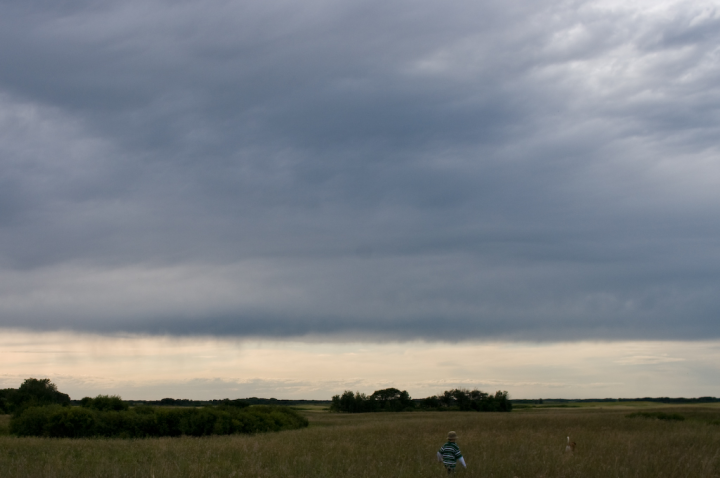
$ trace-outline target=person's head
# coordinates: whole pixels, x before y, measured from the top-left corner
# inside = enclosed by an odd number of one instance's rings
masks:
[[[452,431],[451,430],[448,434],[447,438],[448,442],[454,442],[457,440],[457,436],[456,432]]]

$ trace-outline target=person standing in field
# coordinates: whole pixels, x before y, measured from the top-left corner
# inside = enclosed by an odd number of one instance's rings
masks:
[[[465,469],[467,466],[460,450],[457,444],[456,445],[457,436],[456,432],[452,431],[448,433],[447,442],[441,447],[437,453],[437,457],[438,461],[442,462],[446,469],[448,474],[452,474],[455,470],[456,464],[458,462],[462,464]]]

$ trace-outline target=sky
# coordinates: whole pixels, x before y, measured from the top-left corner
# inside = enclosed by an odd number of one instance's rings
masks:
[[[700,0],[644,1],[569,1],[283,0],[99,0],[2,0],[0,12],[0,386],[16,387],[25,377],[47,375],[72,397],[113,392],[129,398],[274,396],[278,398],[327,398],[348,388],[366,392],[400,384],[417,398],[458,386],[508,390],[513,398],[720,395],[720,176],[720,2]]]

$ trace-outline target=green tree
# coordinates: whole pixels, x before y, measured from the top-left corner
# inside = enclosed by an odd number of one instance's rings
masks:
[[[13,413],[17,413],[25,408],[33,406],[42,406],[56,404],[67,406],[70,404],[70,397],[66,394],[59,392],[56,385],[47,378],[41,379],[27,378],[15,392],[9,395],[9,400]]]
[[[438,396],[432,396],[426,398],[422,400],[421,405],[422,408],[429,409],[437,409],[441,408],[443,404]]]
[[[389,388],[376,391],[368,398],[376,403],[378,409],[388,411],[401,411],[410,408],[415,408],[412,400],[407,391],[401,391],[395,388]]]

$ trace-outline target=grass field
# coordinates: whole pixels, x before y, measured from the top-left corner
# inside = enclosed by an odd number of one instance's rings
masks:
[[[679,413],[687,418],[683,422],[624,417],[639,407],[531,409],[510,413],[419,412],[415,413],[344,415],[308,410],[306,414],[312,424],[307,429],[250,436],[226,436],[205,438],[117,439],[59,439],[23,438],[7,436],[7,416],[0,416],[0,445],[0,477],[19,477],[313,477],[439,477],[447,475],[433,457],[450,429],[459,432],[458,442],[470,468],[457,472],[458,477],[546,478],[553,477],[653,477],[720,477],[720,409],[716,407],[677,406],[642,409]],[[574,456],[563,454],[567,434],[578,444]]]

